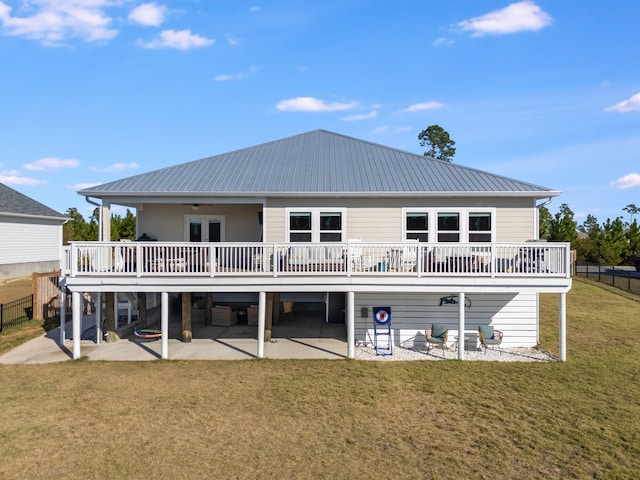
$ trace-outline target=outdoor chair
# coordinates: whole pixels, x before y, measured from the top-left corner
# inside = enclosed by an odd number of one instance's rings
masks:
[[[500,355],[501,353],[501,348],[500,346],[503,338],[503,334],[501,331],[495,330],[493,326],[487,325],[482,325],[478,327],[480,343],[485,347],[485,355],[488,348],[498,348]]]
[[[446,344],[448,337],[448,329],[444,325],[440,324],[432,324],[432,326],[425,331],[425,335],[427,343],[427,346],[432,346],[441,345],[443,353],[444,358],[444,348]]]
[[[281,320],[283,321],[288,320],[292,320],[293,312],[293,302],[291,301],[286,301],[282,302],[282,313]]]

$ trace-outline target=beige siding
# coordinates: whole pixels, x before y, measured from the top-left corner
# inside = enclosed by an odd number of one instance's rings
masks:
[[[424,330],[433,323],[444,323],[450,330],[448,346],[453,346],[458,327],[458,304],[439,306],[440,298],[450,294],[398,294],[358,293],[355,297],[355,337],[358,341],[373,344],[374,340],[373,319],[373,306],[391,306],[393,338],[394,345],[408,347],[425,344]],[[476,330],[479,325],[491,325],[504,333],[503,346],[508,347],[530,347],[537,345],[537,303],[536,294],[467,294],[466,298],[472,302],[470,308],[465,308],[465,330]],[[361,308],[366,308],[368,314],[366,318],[361,317]]]
[[[504,243],[513,242],[520,242],[535,239],[537,230],[536,226],[537,216],[535,202],[531,199],[518,199],[506,201],[503,201],[496,211],[496,241]]]
[[[403,218],[402,208],[495,208],[496,242],[519,242],[534,239],[536,230],[535,225],[536,213],[534,200],[529,198],[495,198],[479,199],[456,197],[454,198],[437,198],[420,200],[406,199],[274,199],[268,200],[266,208],[266,233],[265,240],[269,242],[285,242],[287,208],[346,208],[347,239],[359,239],[369,242],[395,242],[402,241]]]
[[[138,235],[144,233],[160,241],[179,242],[185,241],[185,217],[192,215],[221,215],[225,217],[225,236],[224,241],[233,242],[259,242],[261,238],[262,227],[259,223],[258,212],[262,210],[262,206],[253,204],[247,205],[201,205],[197,211],[193,210],[190,205],[163,205],[149,204],[137,210],[138,222]]]

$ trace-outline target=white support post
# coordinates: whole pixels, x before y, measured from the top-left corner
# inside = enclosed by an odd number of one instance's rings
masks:
[[[168,359],[168,345],[169,323],[168,319],[169,315],[169,311],[168,292],[161,292],[161,359]]]
[[[102,297],[100,292],[95,294],[94,301],[94,311],[96,326],[96,343],[99,344],[101,343],[103,334],[102,327]]]
[[[80,358],[81,354],[81,348],[80,344],[81,338],[82,306],[82,297],[80,292],[74,291],[72,294],[72,320],[73,330],[72,334],[73,338],[73,359],[75,360]]]
[[[65,330],[66,328],[66,281],[62,280],[60,287],[60,329],[59,342],[60,346],[64,346],[66,334]]]
[[[353,291],[349,291],[347,294],[346,316],[347,328],[347,357],[351,359],[355,358],[355,330],[354,326],[355,308],[355,296]]]
[[[458,322],[458,360],[464,360],[465,348],[465,293],[461,291],[458,295],[458,311],[459,315]]]
[[[266,309],[266,292],[259,292],[258,319],[258,335],[257,358],[264,358],[264,351],[265,329],[265,325],[266,321],[265,317]]]
[[[114,299],[114,303],[115,323],[115,329],[118,330],[119,326],[119,321],[118,302],[118,294],[119,293],[115,292],[113,297]]]
[[[559,316],[560,314],[559,323],[559,345],[560,361],[566,361],[566,293],[561,293],[559,301]]]
[[[101,235],[99,240],[103,242],[110,242],[111,238],[110,206],[109,202],[103,200],[103,203],[99,211],[100,215],[101,229],[100,227]]]

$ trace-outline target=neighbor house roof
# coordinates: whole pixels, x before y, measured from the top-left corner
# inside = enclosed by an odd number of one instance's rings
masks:
[[[44,217],[62,220],[68,220],[63,215],[35,200],[1,183],[0,184],[0,215],[10,216],[31,217]]]
[[[220,196],[280,196],[380,196],[491,195],[545,197],[559,195],[558,191],[479,170],[322,130],[310,132],[218,155],[153,171],[81,190],[78,194],[97,197],[148,196],[177,196],[206,194]]]

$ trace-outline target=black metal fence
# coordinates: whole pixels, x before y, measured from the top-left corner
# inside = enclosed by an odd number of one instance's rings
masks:
[[[579,276],[610,285],[640,295],[640,272],[636,272],[634,268],[630,267],[610,266],[606,266],[582,261],[578,261],[576,264],[575,276]]]
[[[0,304],[0,332],[7,328],[14,327],[27,322],[33,318],[33,294],[5,304]]]

